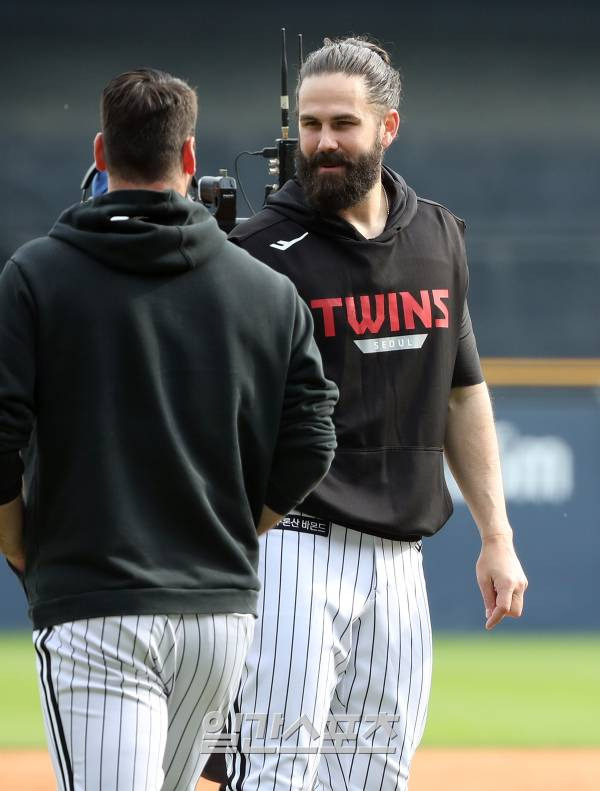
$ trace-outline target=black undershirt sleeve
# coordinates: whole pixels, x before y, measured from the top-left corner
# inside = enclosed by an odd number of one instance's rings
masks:
[[[459,337],[458,346],[452,380],[452,387],[464,387],[478,384],[484,381],[478,352],[467,303],[465,299]]]

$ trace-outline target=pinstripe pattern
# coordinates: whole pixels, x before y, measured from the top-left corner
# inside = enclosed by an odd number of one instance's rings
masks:
[[[34,632],[40,691],[50,752],[60,791],[160,791],[194,789],[207,756],[199,751],[204,732],[203,719],[208,712],[227,712],[237,687],[254,625],[253,616],[226,614],[207,616],[190,615],[118,616],[77,621]]]
[[[65,791],[73,791],[74,787],[71,759],[67,747],[63,726],[53,679],[53,669],[50,652],[47,647],[47,643],[50,633],[50,629],[42,629],[36,634],[34,642],[38,667],[38,674],[44,718],[52,760],[54,770],[61,789]]]
[[[406,789],[410,763],[423,732],[430,686],[431,666],[431,634],[420,552],[415,545],[374,538],[376,581],[371,606],[362,614],[346,677],[332,703],[332,712],[336,714],[350,713],[361,705],[359,713],[372,715],[381,712],[400,717],[396,729],[398,735],[392,737],[382,728],[363,738],[372,723],[360,725],[357,747],[394,747],[394,752],[341,755],[323,755],[318,768],[319,789],[363,789],[382,791]]]
[[[284,716],[284,730],[304,715],[321,735],[314,739],[305,727],[285,738],[256,738],[256,724],[243,721],[236,753],[228,758],[228,781],[225,787],[231,791],[277,791],[287,789],[342,791],[389,791],[406,788],[410,762],[424,730],[431,676],[431,632],[419,544],[382,539],[333,524],[328,537],[277,529],[262,537],[260,572],[263,588],[258,608],[261,615],[255,639],[245,663],[241,684],[232,712],[258,713]],[[328,716],[356,715],[360,721],[355,727],[357,738],[350,753],[321,753],[325,728]],[[392,732],[368,719],[380,713],[399,718]],[[253,747],[276,747],[274,754],[256,753],[244,747],[246,739],[253,739]],[[302,754],[293,754],[296,747],[313,749]],[[357,746],[372,751],[356,752]]]

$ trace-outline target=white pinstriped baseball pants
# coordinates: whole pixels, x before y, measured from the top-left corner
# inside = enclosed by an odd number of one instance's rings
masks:
[[[240,689],[230,713],[229,730],[236,731],[235,717],[237,713],[239,736],[235,752],[227,756],[229,780],[225,788],[237,791],[389,791],[406,789],[411,759],[424,731],[431,678],[431,629],[422,565],[421,542],[400,542],[375,537],[332,524],[329,537],[273,528],[261,540],[259,572],[263,586],[253,643],[245,663]],[[335,730],[348,730],[352,719],[355,738],[340,743],[342,751],[328,737],[332,720],[340,723]],[[258,720],[248,721],[242,714],[267,715],[264,739],[258,732]],[[274,738],[270,738],[276,716],[281,714],[285,723]],[[293,728],[303,715],[305,724],[286,737],[284,729]],[[377,727],[377,716],[389,714],[389,718]]]
[[[243,663],[253,633],[254,619],[251,615],[224,614],[206,615],[119,616],[80,620],[33,632],[40,692],[49,748],[59,788],[65,791],[148,791],[193,790],[208,756],[200,753],[204,716],[211,711],[226,712],[238,685]]]

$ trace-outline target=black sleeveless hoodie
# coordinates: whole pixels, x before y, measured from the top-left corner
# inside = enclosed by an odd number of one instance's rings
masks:
[[[374,535],[409,540],[433,534],[448,520],[453,508],[444,480],[443,451],[450,387],[474,385],[483,380],[466,301],[468,278],[464,242],[464,223],[440,204],[418,198],[398,174],[384,167],[383,179],[390,202],[390,214],[382,235],[368,240],[341,217],[320,215],[307,205],[300,183],[291,180],[270,198],[265,209],[230,233],[230,239],[279,272],[289,276],[313,312],[316,339],[322,355],[326,375],[340,387],[340,399],[334,417],[339,447],[328,475],[302,505],[303,511]]]

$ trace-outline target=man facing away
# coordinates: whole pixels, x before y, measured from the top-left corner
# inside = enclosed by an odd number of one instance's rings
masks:
[[[109,193],[64,211],[48,235],[21,247],[4,267],[0,280],[0,547],[23,580],[29,604],[48,742],[60,789],[123,790],[194,789],[205,759],[199,748],[206,712],[226,711],[237,686],[256,615],[258,535],[299,503],[329,469],[335,441],[331,414],[338,392],[324,376],[309,311],[289,281],[229,243],[205,208],[185,197],[195,169],[196,94],[185,82],[149,68],[119,75],[102,93],[102,131],[95,139],[96,165],[108,171]],[[21,449],[32,445],[23,508]]]
[[[309,56],[301,69],[298,88],[299,138],[296,177],[270,198],[265,209],[231,233],[232,240],[279,272],[289,276],[312,311],[326,374],[340,386],[340,401],[335,414],[338,445],[330,473],[300,507],[303,517],[291,516],[262,539],[260,570],[264,594],[259,601],[259,619],[229,723],[234,747],[225,788],[239,791],[308,789],[387,791],[406,788],[411,759],[424,730],[431,676],[431,629],[422,569],[421,538],[436,533],[451,515],[451,501],[444,482],[444,452],[481,533],[482,547],[476,570],[489,630],[505,616],[521,615],[526,580],[515,552],[505,508],[490,400],[482,375],[466,301],[468,279],[463,238],[465,224],[440,204],[418,198],[400,176],[381,164],[383,155],[398,133],[400,80],[385,51],[363,39],[329,40]],[[301,524],[318,524],[318,530],[298,530]]]

